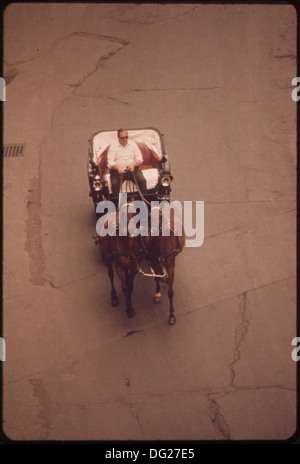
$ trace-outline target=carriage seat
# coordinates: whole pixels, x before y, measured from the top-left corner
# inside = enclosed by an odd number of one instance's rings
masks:
[[[159,163],[160,159],[159,155],[152,150],[144,143],[140,142],[136,142],[139,147],[142,154],[143,160],[141,166],[146,182],[147,190],[151,190],[157,185],[159,174]],[[110,146],[109,144],[100,156],[100,161],[98,164],[98,169],[101,179],[106,179],[108,186],[110,194],[111,192],[110,173],[107,164],[107,156]],[[133,182],[129,181],[124,181],[121,187],[121,192],[131,192],[138,191],[137,186]]]

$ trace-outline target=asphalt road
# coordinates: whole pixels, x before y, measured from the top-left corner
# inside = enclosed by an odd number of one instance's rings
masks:
[[[4,15],[4,47],[6,94],[4,105],[4,144],[25,143],[25,156],[4,159],[3,319],[7,361],[3,362],[3,430],[11,440],[286,440],[296,431],[296,362],[292,360],[292,340],[296,335],[296,104],[291,97],[291,81],[296,75],[296,12],[290,5],[116,4],[25,4],[10,4]],[[205,238],[202,247],[185,249],[177,258],[174,291],[176,326],[169,326],[166,287],[160,305],[153,305],[154,281],[137,276],[133,298],[136,317],[127,319],[119,282],[120,307],[111,307],[109,281],[94,242],[95,220],[87,179],[88,137],[102,129],[155,127],[163,132],[174,175],[172,200],[205,201]]]

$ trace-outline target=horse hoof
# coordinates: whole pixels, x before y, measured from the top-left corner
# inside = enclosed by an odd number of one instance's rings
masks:
[[[118,305],[118,299],[116,298],[112,298],[111,303],[113,307],[117,307]]]
[[[170,316],[169,319],[169,325],[175,325],[175,316]]]
[[[154,296],[153,300],[155,304],[156,304],[160,303],[161,299],[161,297],[159,296]]]
[[[127,311],[127,315],[130,319],[131,318],[135,316],[135,312],[133,308],[131,308],[131,309]]]

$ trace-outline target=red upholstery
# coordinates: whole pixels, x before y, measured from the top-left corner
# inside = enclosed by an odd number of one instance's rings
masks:
[[[110,144],[100,156],[100,160],[98,162],[98,168],[99,174],[101,178],[102,179],[103,179],[107,166],[107,157],[108,151],[110,147]]]
[[[139,147],[141,151],[143,158],[143,162],[141,166],[142,169],[146,169],[153,168],[159,169],[159,160],[160,160],[159,156],[144,143],[140,142],[136,142]],[[110,144],[100,156],[100,161],[99,159],[98,168],[100,177],[103,178],[104,175],[107,168],[107,156],[110,146]]]

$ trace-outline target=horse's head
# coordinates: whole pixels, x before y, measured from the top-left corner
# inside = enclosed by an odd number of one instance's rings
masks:
[[[135,201],[133,197],[131,200],[119,205],[119,210],[117,214],[117,221],[120,233],[117,235],[122,236],[127,236],[130,238],[135,238],[141,236],[145,238],[150,237],[151,233],[150,224],[151,226],[151,214],[145,202]]]
[[[129,232],[128,226],[131,220],[134,216],[135,215],[132,203],[134,203],[132,201],[128,201],[119,206],[119,210],[117,214],[117,227],[119,231],[118,235],[123,237],[128,236],[126,237],[132,238],[135,236]]]
[[[151,234],[152,238],[151,245],[154,252],[157,256],[163,256],[175,253],[182,251],[185,241],[185,239],[182,218],[178,210],[171,208],[167,205],[165,210],[158,206],[151,207]]]

